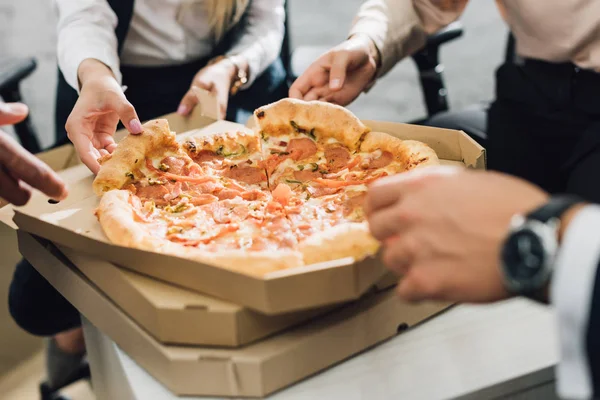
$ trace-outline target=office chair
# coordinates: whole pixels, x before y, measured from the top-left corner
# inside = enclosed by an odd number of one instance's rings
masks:
[[[487,117],[487,112],[491,103],[489,102],[484,102],[472,105],[460,110],[455,110],[442,112],[433,116],[428,120],[424,122],[425,125],[451,129],[463,130],[471,137],[484,147],[486,143]],[[509,32],[506,45],[505,58],[505,62],[512,63],[516,61],[515,40],[513,35]]]
[[[20,85],[21,81],[30,75],[36,68],[36,62],[34,58],[28,58],[24,59],[16,59],[0,60],[0,96],[6,102],[22,102],[22,97],[20,91]],[[14,125],[14,129],[21,144],[24,148],[33,153],[38,153],[41,149],[35,130],[28,115],[24,121]]]

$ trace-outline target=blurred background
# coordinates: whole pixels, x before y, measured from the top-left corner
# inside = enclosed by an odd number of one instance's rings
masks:
[[[0,64],[12,59],[35,57],[38,69],[21,83],[21,92],[24,102],[29,105],[32,120],[43,148],[50,146],[54,137],[53,123],[56,77],[56,19],[52,0],[1,0],[0,5]],[[463,37],[442,46],[440,54],[445,68],[444,75],[451,109],[459,109],[477,102],[491,100],[493,93],[494,69],[499,65],[504,56],[507,31],[492,1],[471,1],[462,20],[465,31]],[[13,232],[2,226],[0,234],[0,398],[37,399],[37,386],[43,376],[42,340],[24,334],[10,319],[6,302],[9,282],[18,256]],[[293,50],[305,46],[333,46],[345,39],[353,17],[362,0],[289,0],[290,39]],[[426,114],[415,64],[410,60],[405,60],[371,90],[368,95],[363,95],[350,108],[361,118],[403,122],[423,118]],[[76,390],[72,395],[74,399],[90,399],[89,389]]]

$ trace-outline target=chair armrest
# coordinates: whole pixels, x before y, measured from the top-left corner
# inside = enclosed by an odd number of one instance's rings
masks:
[[[16,59],[0,60],[0,93],[4,92],[7,89],[13,89],[23,79],[31,74],[36,68],[36,62],[34,58],[29,58],[25,59]]]
[[[458,38],[462,36],[464,32],[463,26],[460,21],[456,21],[429,36],[425,47],[438,46]]]
[[[447,92],[442,74],[444,69],[439,60],[439,47],[444,44],[463,35],[463,27],[461,23],[457,21],[447,26],[434,34],[430,35],[424,47],[411,57],[417,66],[419,73],[419,78],[424,98],[428,119],[439,112],[448,111]]]

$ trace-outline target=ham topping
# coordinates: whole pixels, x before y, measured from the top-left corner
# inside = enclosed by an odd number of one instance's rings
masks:
[[[318,149],[316,143],[312,140],[308,138],[300,138],[296,139],[292,139],[287,146],[286,151],[289,155],[294,161],[298,161],[303,159],[308,158],[316,154]]]
[[[233,179],[249,184],[256,184],[261,182],[266,181],[266,175],[264,169],[248,166],[240,166],[231,168],[224,173],[224,176]]]
[[[325,148],[324,154],[327,161],[327,168],[329,172],[337,172],[347,167],[347,166],[350,161],[351,157],[349,152],[346,148],[339,145],[330,145]]]

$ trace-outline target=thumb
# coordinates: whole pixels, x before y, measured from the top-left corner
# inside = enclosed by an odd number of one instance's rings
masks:
[[[0,103],[0,125],[10,125],[18,123],[22,121],[27,117],[28,113],[28,108],[25,104],[19,103]]]
[[[343,87],[349,62],[349,54],[345,51],[334,54],[330,71],[329,86],[331,90],[338,90]]]
[[[188,115],[198,102],[198,98],[191,88],[186,93],[182,99],[178,108],[177,113],[184,116]]]
[[[132,104],[123,96],[116,97],[114,105],[113,103],[113,108],[118,115],[120,120],[128,131],[133,134],[140,134],[143,129],[140,121],[136,111]]]

